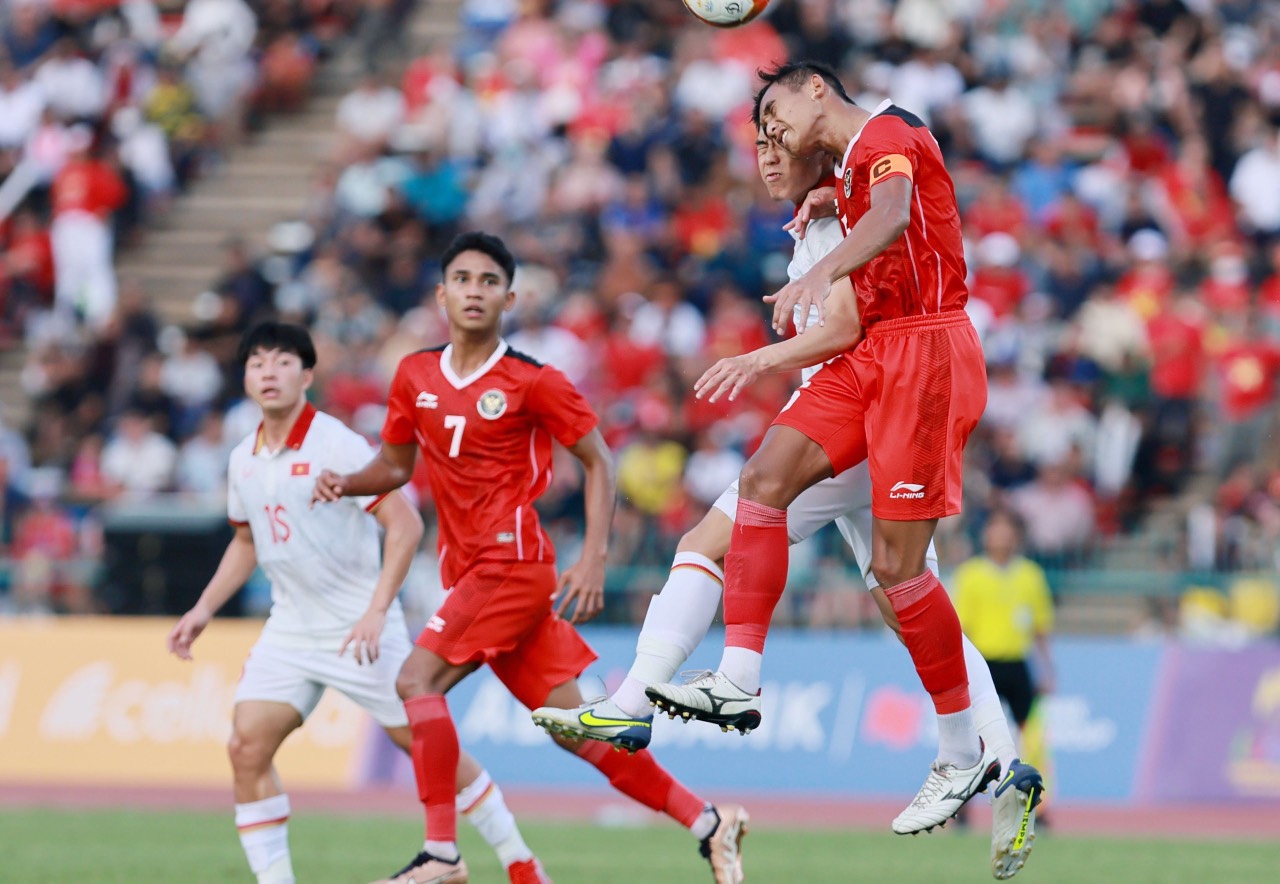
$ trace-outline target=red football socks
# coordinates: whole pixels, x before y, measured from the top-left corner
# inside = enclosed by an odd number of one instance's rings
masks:
[[[937,713],[941,715],[960,712],[970,707],[967,672],[964,660],[961,626],[951,600],[933,571],[926,570],[922,575],[886,589],[886,594],[898,618],[902,637],[925,689],[932,697]]]
[[[409,720],[412,737],[411,755],[420,798],[426,809],[426,840],[442,842],[457,841],[456,780],[460,751],[456,730],[448,709],[445,697],[441,694],[427,694],[407,699],[404,704]]]
[[[741,498],[738,503],[730,548],[725,560],[724,616],[726,627],[725,647],[740,647],[762,654],[771,618],[786,585],[789,554],[786,511]]]
[[[632,755],[616,751],[611,745],[594,741],[583,741],[576,753],[604,774],[615,789],[653,810],[664,812],[687,828],[693,825],[703,811],[704,803],[659,765],[647,749]]]

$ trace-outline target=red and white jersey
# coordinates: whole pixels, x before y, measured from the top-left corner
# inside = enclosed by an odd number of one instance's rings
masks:
[[[417,352],[403,359],[392,382],[382,439],[390,445],[418,444],[427,464],[429,481],[439,517],[439,554],[443,586],[451,587],[476,561],[555,562],[554,547],[542,528],[533,504],[551,482],[552,439],[568,447],[578,442],[599,423],[597,417],[584,398],[560,371],[510,349],[502,340],[490,358],[470,376],[458,377],[451,365],[452,345]]]
[[[913,183],[910,220],[906,232],[882,252],[850,275],[859,301],[862,326],[869,327],[882,320],[962,310],[968,298],[960,218],[954,188],[936,140],[919,118],[885,100],[848,145],[838,173],[841,180],[837,188],[837,209],[847,233],[869,209],[872,187],[891,178],[904,177]]]
[[[370,461],[374,453],[369,443],[339,420],[307,404],[280,450],[271,452],[263,444],[261,429],[244,439],[230,454],[228,482],[228,518],[234,526],[250,526],[258,562],[272,584],[272,606],[262,637],[286,646],[337,648],[368,607],[381,569],[381,549],[376,519],[370,514],[383,497],[356,497],[310,507],[315,478],[323,468],[346,474],[360,469]],[[408,633],[398,600],[388,610],[386,628]]]

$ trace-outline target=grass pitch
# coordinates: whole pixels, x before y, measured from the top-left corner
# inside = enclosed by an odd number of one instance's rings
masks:
[[[252,882],[237,841],[229,812],[0,810],[0,883],[25,884],[29,882],[185,882]],[[759,827],[744,842],[748,881],[773,884],[867,882],[945,882],[951,884],[992,881],[987,866],[988,841],[983,833],[946,833],[912,839],[877,833]],[[1019,882],[1112,882],[1170,884],[1177,882],[1272,882],[1280,865],[1280,843],[1082,838],[1044,834]],[[558,884],[601,884],[645,882],[705,884],[712,879],[690,836],[676,827],[604,828],[589,825],[524,823],[525,836]],[[295,869],[302,884],[353,884],[384,875],[403,865],[420,844],[421,828],[415,819],[299,813],[289,824]],[[459,830],[474,884],[500,884],[506,880],[493,854],[463,822]]]

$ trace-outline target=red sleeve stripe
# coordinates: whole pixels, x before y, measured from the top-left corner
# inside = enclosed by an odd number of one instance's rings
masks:
[[[378,496],[365,507],[366,512],[373,513],[378,507],[392,492],[388,492]]]
[[[243,527],[249,527],[249,522],[232,519],[228,517],[227,521],[229,525],[236,528]]]
[[[245,825],[237,826],[239,833],[242,834],[249,832],[282,825],[288,822],[289,817],[287,815],[278,818]]]
[[[704,566],[694,563],[688,562],[684,562],[673,566],[672,571],[682,568],[689,568],[698,570],[709,576],[718,584],[723,586],[723,579],[717,574]]]

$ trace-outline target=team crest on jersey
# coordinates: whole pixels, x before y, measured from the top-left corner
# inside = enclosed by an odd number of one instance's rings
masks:
[[[508,404],[506,396],[501,390],[492,389],[483,393],[477,402],[477,410],[482,417],[491,420],[501,417],[507,409]]]
[[[843,179],[843,186],[846,199],[851,198],[852,194],[853,173],[851,168],[844,170]]]

